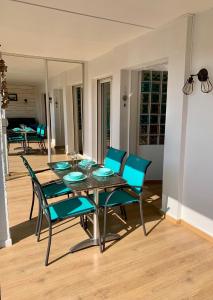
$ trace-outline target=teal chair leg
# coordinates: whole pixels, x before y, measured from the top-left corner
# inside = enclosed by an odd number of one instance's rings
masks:
[[[40,237],[41,229],[43,218],[43,212],[41,211],[39,211],[39,215],[38,226],[37,238],[37,242],[41,241],[40,240]]]
[[[45,266],[48,266],[49,262],[49,257],[51,245],[52,237],[52,226],[51,221],[47,222],[49,223],[49,230],[48,243],[46,255],[45,262]]]
[[[37,220],[35,232],[35,235],[38,236],[39,227],[41,215],[42,214],[42,210],[40,206],[40,205],[39,203],[39,207]]]
[[[95,213],[97,217],[97,222],[98,234],[99,238],[98,241],[100,249],[101,254],[103,252],[102,249],[101,237],[100,230],[99,217],[99,213],[97,209]]]

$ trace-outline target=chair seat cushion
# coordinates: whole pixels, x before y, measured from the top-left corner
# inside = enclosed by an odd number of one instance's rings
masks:
[[[88,213],[93,212],[95,211],[95,207],[87,197],[83,197],[82,196],[78,197],[70,198],[66,200],[65,200],[49,205],[49,209],[50,215],[51,220],[54,221],[58,219],[63,219],[74,216]]]
[[[8,142],[15,142],[13,143],[17,142],[21,142],[26,140],[25,139],[23,135],[18,135],[20,136],[14,136],[8,137]]]
[[[47,199],[50,198],[56,197],[72,193],[72,190],[70,188],[66,187],[64,183],[62,182],[56,182],[45,185],[42,185],[44,193]]]
[[[125,205],[130,204],[136,202],[138,202],[138,199],[133,196],[127,192],[123,190],[119,191],[116,191],[112,196],[107,204],[109,207],[120,205]],[[103,207],[106,206],[105,202],[106,202],[107,197],[109,196],[111,192],[103,192],[99,194],[99,206]]]

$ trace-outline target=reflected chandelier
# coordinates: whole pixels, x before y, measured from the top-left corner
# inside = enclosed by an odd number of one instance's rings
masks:
[[[6,78],[7,67],[4,60],[2,58],[2,54],[0,50],[0,86],[1,104],[1,108],[4,109],[6,108],[9,102],[8,96],[8,92]],[[1,48],[1,44],[0,46]]]

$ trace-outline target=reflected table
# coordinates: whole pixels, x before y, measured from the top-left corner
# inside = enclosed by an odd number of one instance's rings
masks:
[[[15,130],[15,129],[10,130],[10,132],[12,132],[16,134],[20,134],[24,136],[24,141],[26,142],[23,142],[23,147],[18,147],[14,149],[16,150],[24,148],[23,149],[24,153],[27,154],[29,153],[32,148],[30,146],[29,148],[28,141],[28,134],[35,134],[36,132],[35,130],[29,127],[26,128],[28,129],[24,128],[20,128],[19,130]]]
[[[94,200],[97,205],[99,204],[99,191],[108,188],[118,187],[123,185],[127,182],[119,176],[120,175],[115,174],[111,176],[101,177],[94,176],[92,173],[94,170],[100,167],[99,165],[92,167],[90,171],[90,175],[85,180],[73,183],[64,180],[63,177],[67,174],[73,171],[78,171],[83,173],[87,175],[87,170],[81,167],[76,163],[72,167],[73,161],[69,161],[71,165],[70,169],[64,170],[58,170],[54,169],[55,162],[48,163],[49,168],[62,180],[63,180],[64,184],[72,190],[74,194],[78,194],[84,191],[88,191],[93,190]],[[93,214],[93,233],[91,237],[79,243],[70,249],[71,252],[79,251],[79,250],[98,245],[99,233],[98,227],[97,218],[96,214]],[[117,234],[113,234],[111,233],[107,235],[106,240],[107,241],[115,240],[121,237]]]

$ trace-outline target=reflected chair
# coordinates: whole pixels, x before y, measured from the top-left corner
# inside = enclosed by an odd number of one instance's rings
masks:
[[[11,131],[13,130],[8,130],[7,133],[7,137],[8,151],[9,153],[10,145],[10,144],[21,143],[21,144],[23,148],[24,149],[26,141],[25,142],[25,138],[23,134],[18,133]]]
[[[52,181],[42,184],[43,191],[46,198],[49,199],[57,197],[67,195],[69,198],[69,194],[73,193],[72,192],[72,190],[70,188],[66,187],[64,183],[60,180],[55,180],[53,181]],[[32,184],[32,202],[30,212],[29,220],[31,220],[34,206],[35,198],[34,179],[37,180],[38,180],[36,174],[41,172],[39,172],[39,171],[35,173],[33,170],[25,157],[21,155],[21,157],[25,166],[26,167],[31,178]],[[37,229],[36,232],[37,234]]]
[[[107,222],[107,210],[114,207],[119,206],[124,206],[129,205],[135,203],[139,203],[141,223],[144,231],[144,235],[146,235],[146,230],[144,222],[143,211],[143,202],[142,198],[143,186],[144,181],[146,172],[151,162],[140,157],[134,155],[130,155],[127,159],[124,166],[122,177],[126,182],[124,186],[116,188],[113,192],[103,192],[99,194],[99,207],[104,208],[104,223],[102,245],[104,251],[105,247],[106,230]]]
[[[38,143],[39,147],[42,151],[46,151],[47,150],[45,144],[46,130],[46,126],[42,124],[38,124],[36,131],[36,135],[35,133],[31,134],[28,134],[27,138],[28,146],[29,148],[29,144],[32,143]]]
[[[70,198],[57,202],[50,204],[48,204],[45,194],[44,189],[40,184],[38,180],[34,176],[33,181],[35,192],[39,201],[39,205],[41,208],[41,212],[39,220],[38,229],[38,234],[37,241],[41,240],[40,239],[42,220],[43,215],[45,216],[48,223],[49,231],[47,251],[46,250],[45,266],[47,266],[49,261],[49,257],[52,237],[52,226],[54,222],[58,221],[62,221],[69,218],[82,217],[90,213],[94,213],[97,214],[97,221],[98,219],[98,209],[96,205],[92,200],[85,196],[81,196]],[[99,240],[100,252],[102,252],[102,249],[100,235],[99,233]],[[100,233],[99,226],[99,222],[97,227]]]

